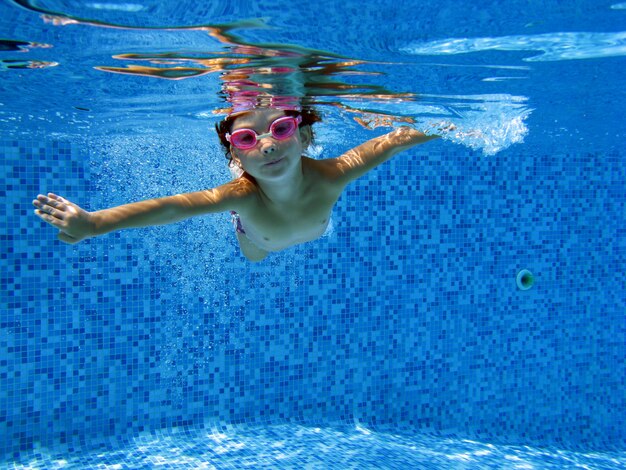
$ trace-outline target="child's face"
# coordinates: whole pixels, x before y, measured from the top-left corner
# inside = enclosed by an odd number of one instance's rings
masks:
[[[283,140],[268,136],[258,139],[255,146],[249,149],[241,149],[231,145],[231,153],[235,161],[248,173],[255,178],[266,179],[275,179],[289,175],[292,170],[299,168],[304,147],[308,144],[308,130],[298,129],[291,136]],[[235,120],[231,130],[231,134],[240,129],[252,129],[259,135],[268,133],[273,122],[286,115],[281,109],[267,109],[255,110],[245,114]]]

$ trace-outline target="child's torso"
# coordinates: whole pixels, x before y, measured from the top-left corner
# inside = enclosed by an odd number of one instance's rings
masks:
[[[245,214],[240,214],[242,225],[246,235],[256,246],[267,251],[278,251],[294,245],[314,240],[322,236],[328,227],[332,209],[340,194],[320,173],[313,171],[309,176],[309,188],[304,196],[295,201],[279,205],[269,204],[261,197],[256,198],[255,202]]]

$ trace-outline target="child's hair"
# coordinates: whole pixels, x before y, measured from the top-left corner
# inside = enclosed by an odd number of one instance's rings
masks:
[[[226,138],[226,134],[231,132],[233,124],[237,118],[246,114],[244,111],[227,117],[223,120],[216,124],[216,128],[220,141],[226,152],[225,156],[232,162],[232,156],[230,153],[230,145]],[[301,111],[293,110],[284,110],[285,116],[301,116],[302,120],[299,127],[306,126],[312,126],[313,124],[322,120],[319,114],[314,109],[305,109]],[[311,131],[313,137],[312,129]]]

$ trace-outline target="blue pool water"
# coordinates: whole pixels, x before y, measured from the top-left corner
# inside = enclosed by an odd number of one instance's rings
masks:
[[[296,2],[208,2],[5,0],[0,1],[1,302],[0,307],[0,468],[588,468],[609,469],[626,467],[626,223],[624,91],[626,4],[615,0],[449,2],[381,0],[375,3],[324,0],[304,7]],[[227,214],[207,216],[168,226],[118,232],[69,246],[32,214],[31,199],[51,190],[93,211],[127,202],[214,187],[230,177],[213,128],[229,107],[235,80],[249,78],[248,91],[298,97],[322,114],[311,156],[331,157],[405,122],[424,130],[453,122],[457,129],[439,140],[405,152],[350,186],[333,211],[331,232],[324,237],[251,264],[242,259]],[[517,286],[517,274],[526,268],[535,275],[528,291]]]

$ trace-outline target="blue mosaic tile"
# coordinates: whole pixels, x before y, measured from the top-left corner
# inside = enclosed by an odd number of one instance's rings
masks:
[[[334,210],[332,235],[272,257],[259,266],[241,260],[227,216],[216,215],[165,227],[119,232],[73,246],[58,243],[53,232],[33,217],[30,202],[37,193],[52,189],[94,209],[133,195],[131,172],[112,184],[114,195],[98,191],[105,183],[98,155],[69,142],[2,142],[1,273],[3,307],[0,313],[0,447],[8,461],[40,454],[39,469],[63,447],[80,462],[100,457],[70,453],[102,442],[131,443],[145,434],[178,427],[201,429],[209,422],[234,424],[245,436],[246,426],[267,423],[361,423],[373,432],[403,427],[417,433],[445,433],[502,445],[560,446],[572,449],[609,449],[624,446],[625,364],[624,285],[620,275],[626,256],[622,155],[554,155],[520,159],[512,150],[489,159],[443,143],[409,152],[352,185]],[[524,267],[536,274],[536,285],[528,291],[517,290],[515,276]],[[394,446],[377,449],[380,459],[390,458]],[[308,455],[301,463],[312,464],[316,456]]]
[[[115,468],[232,469],[251,467],[285,469],[308,468],[377,469],[394,470],[410,468],[431,469],[499,468],[579,468],[612,469],[620,468],[626,457],[623,452],[597,453],[485,443],[452,436],[419,435],[374,431],[361,425],[351,426],[336,424],[323,427],[288,424],[261,425],[216,426],[201,428],[179,428],[141,434],[129,442],[111,449],[105,446],[85,452],[51,452],[46,449],[38,449],[23,458],[13,468],[47,469],[52,468],[101,468],[110,466]]]

